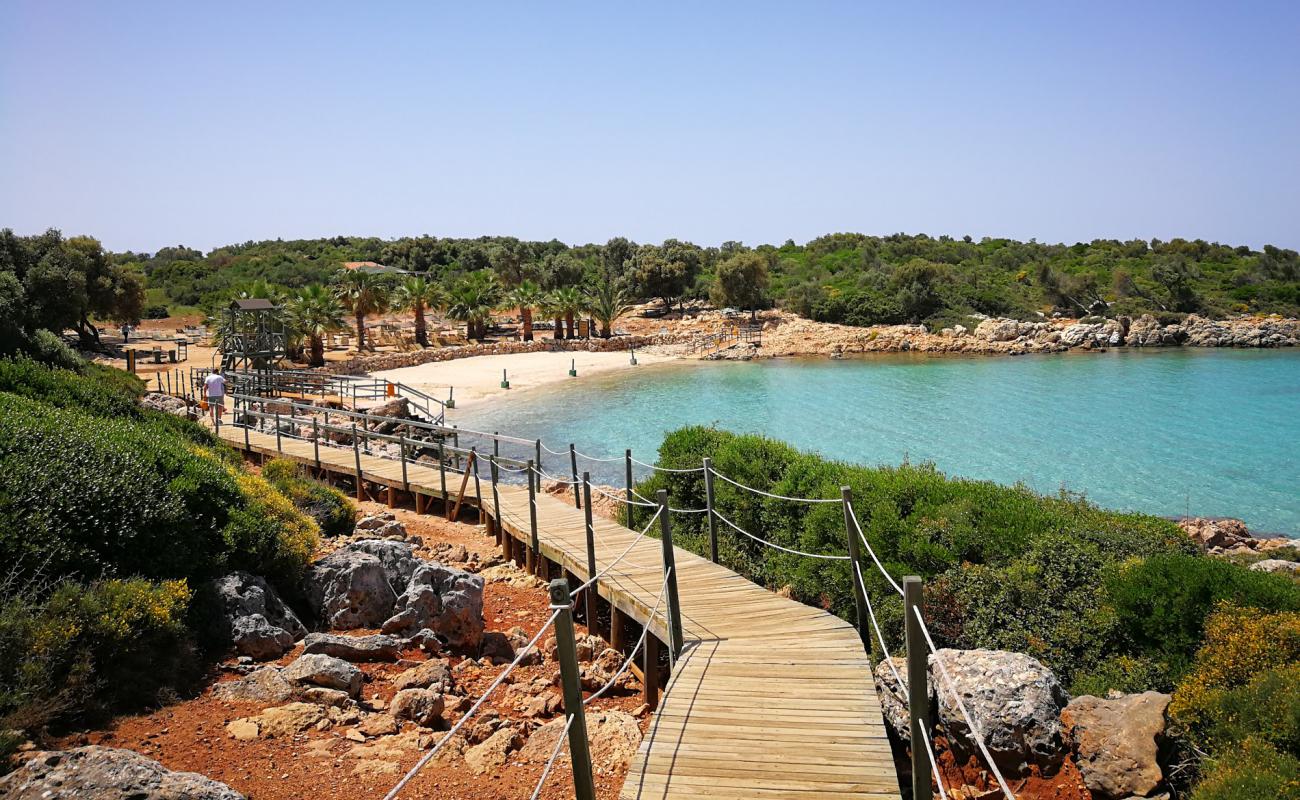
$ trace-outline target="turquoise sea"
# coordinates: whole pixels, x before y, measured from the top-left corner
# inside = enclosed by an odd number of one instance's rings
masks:
[[[1300,535],[1300,351],[1251,351],[1182,349],[1009,357],[929,357],[894,355],[840,361],[800,359],[741,363],[683,362],[579,379],[452,413],[452,423],[536,439],[559,451],[570,442],[591,456],[621,456],[626,446],[641,460],[652,461],[665,431],[694,423],[768,435],[826,456],[869,465],[929,461],[950,475],[1027,485],[1045,494],[1068,488],[1105,507],[1165,515],[1235,516],[1255,531]],[[605,483],[622,484],[621,463],[579,462]],[[568,460],[550,456],[547,471],[564,475]]]

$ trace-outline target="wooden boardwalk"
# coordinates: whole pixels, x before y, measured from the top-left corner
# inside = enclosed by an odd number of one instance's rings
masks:
[[[728,569],[678,548],[675,552],[685,642],[646,737],[630,768],[620,796],[624,800],[657,800],[661,798],[754,798],[899,800],[897,776],[867,658],[857,631],[838,617],[769,592]],[[615,609],[648,628],[662,642],[669,640],[662,611],[650,618],[663,583],[661,542],[644,536],[598,585],[599,595]],[[541,493],[537,497],[540,554],[582,579],[587,580],[585,514],[570,503]],[[422,508],[428,498],[442,498],[442,479],[437,468],[408,461],[404,482],[399,461],[361,454],[363,479],[399,491],[407,484]],[[219,436],[238,449],[287,457],[315,467],[317,454],[311,442],[288,438],[267,434],[223,424]],[[531,540],[527,488],[500,483],[500,527],[525,547]],[[636,532],[598,516],[594,520],[598,572],[617,557],[636,539]],[[356,474],[354,450],[321,445],[318,450],[321,467],[342,477]],[[493,513],[490,482],[481,481],[484,511]],[[459,493],[462,475],[447,471],[448,493]],[[469,479],[466,504],[477,505],[473,480]]]

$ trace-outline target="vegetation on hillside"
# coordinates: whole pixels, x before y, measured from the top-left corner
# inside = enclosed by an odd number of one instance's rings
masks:
[[[144,273],[151,289],[161,290],[171,304],[211,308],[260,279],[285,292],[329,282],[345,261],[371,261],[417,273],[449,290],[462,278],[486,269],[507,292],[528,280],[545,290],[614,284],[631,299],[672,305],[688,299],[712,299],[715,304],[751,309],[775,304],[815,319],[859,325],[907,322],[949,323],[975,313],[1026,318],[1055,310],[1069,316],[1202,313],[1213,317],[1246,311],[1300,316],[1300,253],[1267,245],[1260,250],[1197,240],[1098,240],[1073,245],[900,234],[888,236],[836,233],[798,244],[746,246],[734,241],[708,248],[671,239],[659,244],[637,244],[623,238],[571,247],[557,241],[533,242],[504,237],[461,239],[424,236],[391,240],[348,236],[314,240],[249,242],[215,249],[206,255],[185,247],[165,248],[154,254],[114,254],[111,263]]]
[[[193,422],[138,406],[142,382],[117,370],[81,364],[75,370],[48,366],[26,358],[0,359],[0,565],[0,729],[36,730],[47,724],[155,701],[197,675],[196,653],[205,644],[195,632],[207,630],[202,596],[208,580],[234,568],[261,574],[290,594],[318,539],[320,526],[294,506],[295,499],[333,525],[348,506],[327,493],[304,490],[294,476],[271,475],[292,490],[288,498],[266,480],[243,469],[238,459]]]

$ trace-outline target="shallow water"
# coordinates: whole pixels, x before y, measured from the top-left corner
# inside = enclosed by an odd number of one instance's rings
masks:
[[[829,457],[871,465],[929,461],[948,474],[1009,483],[1022,482],[1041,492],[1076,491],[1105,507],[1169,515],[1239,516],[1254,530],[1300,535],[1300,352],[1190,349],[977,358],[884,356],[855,360],[786,360],[742,363],[688,362],[585,378],[452,413],[454,423],[544,440],[554,450],[575,442],[579,450],[595,456],[621,456],[626,446],[641,460],[651,461],[664,433],[687,424],[711,424],[730,430],[765,434]],[[579,462],[604,482],[622,485],[622,459],[614,463]],[[567,458],[549,457],[548,472],[567,471]]]

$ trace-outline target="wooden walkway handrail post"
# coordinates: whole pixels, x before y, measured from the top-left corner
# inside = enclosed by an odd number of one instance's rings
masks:
[[[544,470],[542,455],[542,440],[539,438],[534,441],[535,457],[535,465],[538,470]]]
[[[399,435],[399,458],[401,463],[402,475],[403,491],[409,493],[410,487],[406,454],[407,441],[406,437]]]
[[[842,504],[849,556],[850,582],[853,588],[856,617],[856,624],[859,636],[867,652],[873,654],[875,649],[870,634],[868,616],[866,610],[866,600],[861,583],[858,579],[856,572],[860,567],[860,546],[851,504],[853,490],[848,486],[841,486]],[[873,656],[871,662],[874,668],[876,660]],[[889,657],[886,652],[881,657]]]
[[[481,516],[483,508],[480,478],[478,468],[477,452],[475,447],[470,447],[470,461],[473,465],[473,477],[474,481],[476,502]]]
[[[536,496],[539,479],[534,468],[534,463],[530,460],[527,465],[528,502],[530,533],[530,546],[528,550],[526,568],[531,574],[536,575],[539,569],[537,557],[539,554],[540,546],[537,515],[537,500]]]
[[[714,488],[711,464],[711,458],[703,457],[703,471],[706,499],[706,514],[708,529],[711,561],[715,564],[719,563],[717,528],[717,522],[714,512]]]
[[[274,420],[277,452],[282,453],[283,451],[281,436],[281,428],[280,413],[277,409],[275,413]],[[219,410],[216,416],[219,416]],[[360,471],[358,467],[358,472]]]
[[[569,449],[571,468],[571,478],[573,490],[575,508],[581,509],[582,505],[578,483],[577,458],[575,445],[570,442]]]
[[[683,643],[683,635],[675,558],[672,540],[667,491],[661,488],[657,494],[664,568],[666,577],[667,605],[670,638],[669,647],[671,656],[675,659],[680,655]]]
[[[446,479],[445,438],[439,440],[438,449],[439,472],[440,480],[440,488],[442,501],[444,510],[448,502],[448,495]]]
[[[626,524],[628,528],[636,528],[635,515],[636,506],[633,503],[633,475],[632,452],[630,449],[625,449],[625,492]]]
[[[357,426],[355,422],[352,423],[352,440],[354,453],[355,465],[356,495],[357,500],[366,500],[363,485],[363,475],[360,452],[360,440],[358,434]]]
[[[927,753],[922,743],[930,741],[928,681],[928,651],[917,613],[922,609],[923,587],[921,577],[907,576],[902,580],[906,621],[905,632],[907,657],[908,703],[910,726],[912,785],[912,800],[932,800],[932,791]]]
[[[498,539],[498,545],[502,536],[507,535],[501,523],[500,499],[498,487],[499,475],[499,467],[495,455],[491,458],[490,465],[492,494],[493,502],[493,507],[492,526]]]
[[[319,425],[319,421],[313,416],[313,448],[315,467],[318,472],[321,468],[321,464],[319,444],[320,440]]]
[[[588,577],[590,581],[597,573],[595,543],[595,536],[591,500],[590,473],[585,471],[582,476],[583,498],[585,513],[585,530]],[[585,599],[586,624],[590,632],[594,633],[596,625],[598,589],[595,582],[584,591]]]
[[[551,607],[559,611],[554,624],[563,698],[563,712],[572,718],[568,733],[570,755],[574,781],[574,792],[577,800],[595,800],[596,796],[583,704],[583,697],[572,615],[572,602],[567,581],[562,578],[551,581],[549,588]]]

